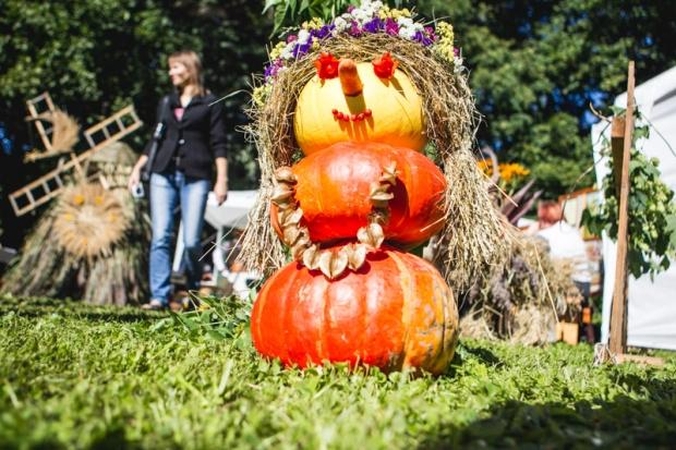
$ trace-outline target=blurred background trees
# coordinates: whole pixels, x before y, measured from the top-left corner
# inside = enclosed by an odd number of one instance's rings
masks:
[[[73,2],[34,0],[3,0],[0,18],[0,125],[4,138],[0,155],[0,229],[4,230],[0,242],[17,248],[36,215],[15,218],[6,195],[43,173],[56,162],[22,163],[24,152],[39,144],[26,121],[26,100],[48,90],[57,105],[79,120],[83,129],[132,102],[145,126],[125,140],[138,152],[150,135],[157,99],[171,87],[166,74],[166,55],[180,48],[193,48],[203,56],[207,84],[219,97],[250,86],[253,75],[262,73],[270,40],[276,41],[280,31],[313,15],[340,11],[348,1],[262,0],[180,0],[176,1],[84,0]],[[671,41],[676,32],[676,10],[670,2],[630,0],[524,0],[520,1],[422,0],[417,2],[391,1],[390,6],[413,8],[426,18],[445,18],[455,26],[457,46],[462,50],[479,111],[484,115],[477,136],[477,148],[487,145],[495,149],[501,162],[517,162],[528,168],[535,179],[535,187],[551,197],[573,189],[592,185],[592,162],[589,127],[596,120],[590,112],[589,104],[602,111],[626,86],[626,69],[629,58],[636,61],[637,82],[642,82],[676,64],[676,50]],[[256,151],[237,128],[247,120],[242,111],[250,97],[244,92],[225,99],[228,113],[232,189],[257,187]]]

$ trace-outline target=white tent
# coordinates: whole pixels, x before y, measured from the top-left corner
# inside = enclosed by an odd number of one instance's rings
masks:
[[[627,345],[639,347],[669,349],[676,350],[676,261],[672,261],[672,267],[667,271],[655,277],[653,282],[647,274],[636,280],[630,276],[628,288],[628,312]],[[676,190],[676,100],[676,67],[675,67],[635,87],[636,104],[642,115],[650,125],[650,138],[638,143],[639,148],[648,156],[659,158],[662,179],[672,190]],[[605,276],[603,289],[602,342],[607,343],[609,334],[610,313],[613,294],[616,259],[616,244],[604,235],[603,240],[603,252]],[[592,127],[592,141],[594,148],[595,161],[599,161],[603,135],[609,138],[610,128],[607,123],[599,122]],[[602,160],[596,164],[596,179],[601,181],[608,171],[606,161]],[[626,109],[627,97],[626,92],[615,99],[615,105]]]

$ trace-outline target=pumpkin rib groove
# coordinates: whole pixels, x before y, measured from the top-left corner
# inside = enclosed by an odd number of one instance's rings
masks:
[[[409,299],[413,297],[414,293],[411,292],[412,282],[409,271],[409,268],[395,252],[391,254],[392,259],[399,270],[399,284],[402,291],[402,297],[404,301],[401,314],[402,314],[401,322],[405,327],[405,333],[402,339],[403,345],[402,351],[406,356],[402,364],[403,367],[409,367],[410,352],[409,343],[411,339],[412,313]]]

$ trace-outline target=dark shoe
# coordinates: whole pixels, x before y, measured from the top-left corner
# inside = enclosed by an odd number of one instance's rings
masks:
[[[173,312],[183,312],[184,308],[182,303],[179,301],[172,300],[169,304],[169,309]]]
[[[166,310],[167,306],[162,303],[161,301],[154,299],[148,303],[141,305],[141,309],[149,311],[159,311]]]
[[[188,295],[181,297],[177,298],[170,303],[170,308],[175,312],[186,312],[193,311],[198,309],[201,303],[198,299]]]

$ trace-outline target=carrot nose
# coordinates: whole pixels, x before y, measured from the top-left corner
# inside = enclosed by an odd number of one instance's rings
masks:
[[[356,96],[362,93],[363,89],[363,84],[360,79],[357,70],[357,65],[354,60],[347,58],[342,58],[339,63],[338,68],[338,73],[343,91],[346,96]]]

